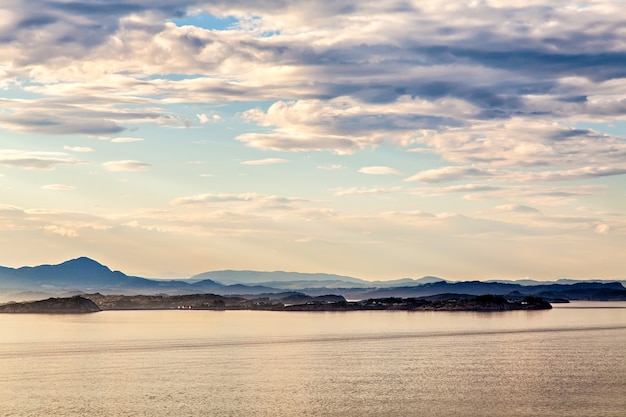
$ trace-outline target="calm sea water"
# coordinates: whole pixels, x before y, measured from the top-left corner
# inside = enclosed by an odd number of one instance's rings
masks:
[[[171,311],[105,312],[88,315],[0,315],[0,416],[392,416],[626,416],[626,303],[576,303],[556,306],[550,311],[492,313],[449,312],[331,312]]]

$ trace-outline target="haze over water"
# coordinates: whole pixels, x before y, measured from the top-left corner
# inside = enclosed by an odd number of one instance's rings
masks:
[[[113,311],[77,316],[1,315],[2,342],[0,346],[0,408],[5,416],[172,416],[367,416],[390,415],[468,416],[483,415],[512,416],[558,415],[577,416],[621,416],[626,408],[626,303],[571,303],[549,311],[490,313],[448,312],[369,312],[323,313],[236,311]]]

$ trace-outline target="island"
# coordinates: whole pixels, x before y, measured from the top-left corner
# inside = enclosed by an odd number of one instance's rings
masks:
[[[43,314],[77,314],[92,313],[101,311],[100,307],[90,299],[79,296],[70,297],[50,298],[43,300],[17,303],[15,302],[0,305],[0,313]]]
[[[75,314],[111,310],[252,310],[275,311],[349,311],[372,310],[433,311],[460,311],[493,312],[519,310],[543,310],[552,308],[550,303],[540,298],[529,296],[519,299],[508,299],[502,296],[489,294],[477,296],[458,294],[442,294],[433,296],[414,298],[386,297],[355,301],[349,301],[338,295],[329,295],[313,297],[302,294],[293,294],[280,298],[265,297],[250,299],[239,297],[229,297],[212,294],[174,295],[106,295],[96,293],[64,298],[50,298],[46,300],[0,305],[0,313],[14,313]]]
[[[331,303],[308,302],[304,304],[286,305],[281,308],[288,311],[342,311],[365,310],[393,310],[416,311],[460,311],[493,312],[519,310],[543,310],[552,308],[550,303],[540,298],[534,297],[526,297],[521,300],[510,300],[502,296],[494,295],[467,296],[452,294],[447,294],[443,296],[412,298],[398,298],[394,297],[370,299],[350,302],[346,301]]]

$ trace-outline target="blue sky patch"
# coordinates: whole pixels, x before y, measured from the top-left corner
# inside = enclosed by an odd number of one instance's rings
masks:
[[[200,14],[188,15],[180,19],[172,19],[172,22],[179,26],[183,26],[187,25],[199,27],[210,30],[226,30],[239,21],[231,16],[227,16],[221,17],[203,13]]]

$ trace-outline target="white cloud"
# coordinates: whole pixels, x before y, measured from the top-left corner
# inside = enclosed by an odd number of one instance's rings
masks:
[[[488,177],[494,175],[493,170],[488,170],[483,168],[460,166],[449,166],[447,167],[425,170],[403,180],[411,182],[415,181],[429,183],[436,183],[449,181],[466,180],[474,178]]]
[[[403,191],[403,187],[398,187],[384,188],[380,187],[374,188],[363,188],[354,187],[350,188],[342,188],[334,190],[336,196],[359,195],[377,195],[395,193]]]
[[[264,165],[281,164],[290,162],[289,160],[278,158],[268,158],[264,159],[254,160],[242,161],[241,164],[244,165]]]
[[[111,139],[111,142],[114,143],[129,143],[142,141],[144,140],[143,138],[131,137],[119,137],[117,138]]]
[[[41,188],[51,190],[66,191],[70,191],[75,190],[75,187],[70,185],[60,184],[49,184],[41,187]]]
[[[145,171],[149,169],[151,165],[140,161],[132,160],[121,160],[117,161],[111,161],[105,162],[101,165],[108,171],[117,171],[132,172]]]
[[[475,122],[470,126],[425,132],[419,140],[429,148],[431,152],[441,155],[447,161],[466,164],[480,164],[498,167],[532,168],[537,167],[577,167],[583,165],[614,165],[617,161],[626,157],[626,139],[601,133],[588,129],[574,129],[539,120],[535,121],[524,118],[513,118],[504,122],[498,121]]]
[[[416,133],[421,129],[460,124],[453,117],[455,106],[454,100],[437,100],[433,102],[402,96],[397,97],[392,103],[379,104],[366,102],[352,97],[340,96],[327,101],[317,100],[279,101],[271,105],[266,112],[259,109],[250,110],[243,113],[244,119],[255,122],[260,126],[274,128],[272,133],[252,133],[240,135],[237,139],[247,143],[251,146],[266,149],[299,151],[306,150],[328,150],[342,154],[352,153],[358,150],[376,147],[386,141],[398,146],[405,146],[414,142]],[[459,111],[457,115],[465,117],[464,111]]]
[[[78,236],[78,233],[76,229],[69,227],[60,226],[56,225],[48,225],[43,227],[44,231],[65,237],[69,237],[74,238]]]
[[[363,167],[358,170],[359,174],[360,173],[375,175],[402,175],[399,171],[393,168],[384,166],[371,166],[367,167]]]
[[[494,208],[494,210],[503,212],[526,213],[537,213],[538,211],[537,209],[532,207],[523,205],[515,204],[509,204],[505,205],[501,205]]]
[[[208,205],[224,205],[228,206],[230,210],[239,211],[256,210],[258,209],[285,210],[293,208],[293,205],[306,202],[306,200],[300,198],[269,195],[254,193],[226,194],[227,193],[206,193],[192,196],[175,198],[170,201],[170,205],[175,206],[188,206],[188,207]]]
[[[196,115],[199,120],[201,124],[211,123],[215,123],[223,121],[222,117],[217,114],[214,113],[210,114],[198,114]]]
[[[601,234],[607,234],[611,229],[609,225],[605,224],[598,224],[594,229],[596,233]]]
[[[420,219],[424,218],[428,219],[445,218],[450,216],[445,215],[443,216],[434,214],[420,210],[414,210],[410,211],[390,211],[381,213],[380,216],[382,218],[402,221],[408,219]]]
[[[81,153],[87,153],[95,151],[92,148],[88,147],[84,147],[78,146],[74,147],[70,146],[64,146],[64,149],[69,151]]]
[[[352,139],[347,137],[320,135],[306,135],[293,132],[295,133],[273,133],[269,134],[253,133],[247,133],[237,136],[237,140],[247,143],[250,147],[279,151],[314,151],[331,150],[339,154],[350,154],[361,148],[360,144]]]
[[[321,165],[317,167],[317,168],[321,170],[332,171],[340,170],[345,169],[345,166],[344,166],[340,164],[331,164],[329,165]]]

